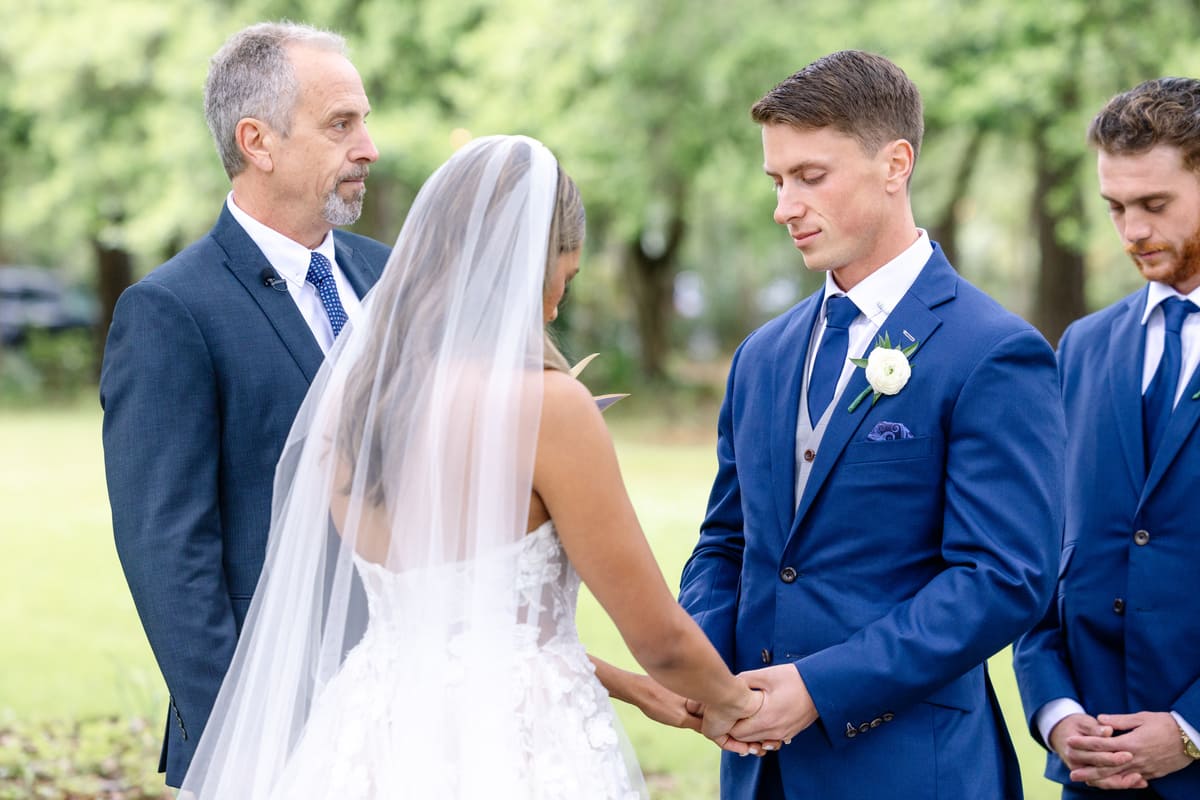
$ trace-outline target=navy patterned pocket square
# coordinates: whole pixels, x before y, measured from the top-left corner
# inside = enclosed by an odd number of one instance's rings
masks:
[[[913,438],[913,434],[904,424],[895,422],[885,421],[878,422],[866,437],[867,441],[875,442],[884,441],[909,439]]]

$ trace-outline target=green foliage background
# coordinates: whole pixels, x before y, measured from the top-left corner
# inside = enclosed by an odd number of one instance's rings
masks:
[[[767,0],[596,0],[562,4],[547,0],[106,0],[4,0],[0,39],[0,263],[23,262],[63,268],[85,282],[99,283],[99,252],[114,249],[131,257],[135,278],[210,228],[228,186],[202,120],[201,93],[208,58],[229,33],[255,20],[290,17],[345,33],[373,104],[371,128],[382,156],[372,174],[362,232],[392,242],[420,182],[467,136],[516,131],[543,138],[582,187],[591,222],[585,269],[593,275],[567,320],[570,341],[624,353],[648,376],[679,377],[680,362],[727,352],[753,327],[817,285],[770,217],[773,199],[748,107],[772,85],[819,55],[850,46],[883,52],[905,68],[923,90],[929,124],[912,191],[918,220],[949,246],[961,271],[1056,339],[1063,323],[1136,287],[1139,279],[1120,253],[1096,196],[1092,160],[1082,142],[1087,120],[1110,95],[1150,76],[1200,73],[1200,10],[1187,0],[860,0],[839,4]],[[676,319],[670,299],[675,274],[697,277],[707,301],[695,317]]]

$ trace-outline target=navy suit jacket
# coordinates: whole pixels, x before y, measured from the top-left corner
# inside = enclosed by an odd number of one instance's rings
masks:
[[[1146,288],[1071,325],[1060,342],[1059,364],[1068,429],[1066,524],[1055,598],[1042,622],[1018,643],[1013,661],[1023,702],[1035,739],[1042,740],[1031,719],[1046,702],[1060,697],[1075,698],[1089,714],[1177,710],[1193,727],[1200,723],[1200,619],[1194,601],[1200,569],[1200,525],[1197,521],[1197,498],[1200,493],[1200,400],[1191,399],[1200,389],[1200,371],[1191,376],[1148,471],[1145,464],[1141,404],[1145,335],[1141,320],[1148,293]],[[1200,797],[1200,767],[1194,764],[1150,784],[1162,797],[1174,800]],[[1045,776],[1065,784],[1070,773],[1057,755],[1050,752]]]
[[[987,675],[985,661],[1040,619],[1051,595],[1060,537],[1064,428],[1052,350],[1036,331],[959,277],[938,247],[881,329],[895,343],[918,342],[909,383],[898,393],[848,411],[849,404],[868,384],[858,369],[835,406],[802,497],[796,503],[796,428],[805,357],[824,294],[820,291],[753,333],[735,355],[719,420],[718,471],[697,547],[683,571],[681,600],[735,672],[792,662],[803,677],[821,717],[777,755],[786,798],[966,797],[1011,798],[1021,795],[1017,761]],[[777,796],[758,787],[761,761],[724,754],[721,781],[723,799]],[[913,438],[870,442],[868,435],[880,421],[903,422]]]
[[[137,609],[168,688],[171,708],[160,768],[170,786],[180,785],[225,674],[264,561],[275,469],[295,414],[323,360],[323,353],[290,295],[263,284],[262,272],[270,263],[225,207],[212,231],[122,293],[116,306],[103,361],[100,387],[106,472],[116,546]],[[360,297],[376,282],[390,251],[386,246],[361,236],[335,230],[337,262]]]

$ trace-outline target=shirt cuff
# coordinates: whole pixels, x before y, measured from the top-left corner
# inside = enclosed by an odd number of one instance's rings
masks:
[[[1171,714],[1181,729],[1187,734],[1189,739],[1194,743],[1200,744],[1200,735],[1177,711],[1170,711]]]
[[[1041,735],[1043,743],[1047,749],[1052,749],[1050,743],[1050,734],[1054,727],[1063,719],[1072,714],[1078,713],[1087,714],[1085,710],[1076,700],[1063,697],[1047,702],[1037,711],[1034,717],[1034,725]]]

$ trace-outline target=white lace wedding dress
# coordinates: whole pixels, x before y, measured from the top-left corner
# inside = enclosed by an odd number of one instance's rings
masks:
[[[523,624],[500,624],[499,629],[475,626],[470,633],[433,642],[424,641],[419,609],[431,602],[453,603],[455,594],[478,576],[470,564],[446,565],[436,582],[392,572],[356,557],[355,562],[364,583],[371,612],[366,633],[322,692],[273,798],[337,798],[341,800],[380,800],[384,798],[463,798],[561,800],[629,800],[645,796],[644,784],[616,720],[606,691],[596,678],[574,626],[579,581],[550,522],[545,523],[516,545],[518,586],[514,596]],[[504,730],[478,729],[472,720],[479,703],[511,703]],[[515,635],[520,639],[513,664],[496,665],[489,662],[489,638]],[[431,583],[438,585],[441,598],[410,596],[415,582],[425,595]],[[446,650],[437,658],[412,658],[430,645]],[[503,609],[508,599],[498,595],[495,608]],[[496,619],[514,619],[510,609]]]

